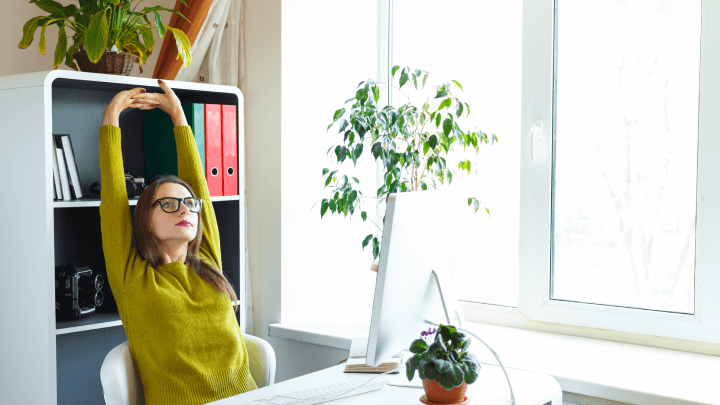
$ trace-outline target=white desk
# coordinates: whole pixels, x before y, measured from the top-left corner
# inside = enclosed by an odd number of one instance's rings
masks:
[[[239,405],[256,399],[267,398],[287,392],[293,392],[335,383],[345,380],[363,378],[370,379],[378,374],[343,373],[344,365],[342,364],[249,392],[213,402],[214,405]],[[508,375],[511,381],[517,405],[562,405],[562,391],[557,381],[548,375],[512,369],[507,369]],[[510,393],[504,374],[499,366],[482,364],[478,379],[475,383],[468,386],[467,396],[471,405],[498,404],[510,404]],[[384,389],[354,396],[335,400],[323,403],[330,405],[365,405],[369,404],[422,405],[419,399],[425,392],[422,388],[387,386]],[[408,382],[403,368],[400,374],[389,374],[378,377],[378,379],[391,379],[403,382]],[[416,373],[413,382],[419,378]]]

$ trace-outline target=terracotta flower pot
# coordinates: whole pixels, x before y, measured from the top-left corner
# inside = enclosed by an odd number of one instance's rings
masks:
[[[441,386],[438,382],[425,379],[421,380],[426,394],[423,396],[427,400],[421,402],[436,404],[467,404],[466,394],[467,388],[467,383],[463,382],[461,385],[450,390],[447,390]]]
[[[138,59],[136,55],[124,52],[116,52],[106,51],[97,63],[92,63],[89,59],[85,50],[81,49],[72,55],[75,59],[80,70],[86,72],[101,73],[121,75],[129,75]]]

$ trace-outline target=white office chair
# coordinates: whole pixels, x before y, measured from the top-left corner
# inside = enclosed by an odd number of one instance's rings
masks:
[[[140,381],[135,369],[127,340],[115,347],[106,355],[101,368],[100,375],[104,398],[107,405],[144,405],[144,398]],[[269,343],[260,338],[250,335],[243,335],[247,350],[251,376],[260,388],[274,383],[276,361],[274,351]]]

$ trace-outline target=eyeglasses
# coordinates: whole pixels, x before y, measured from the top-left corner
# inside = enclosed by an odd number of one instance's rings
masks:
[[[198,198],[192,197],[181,198],[171,197],[165,197],[157,200],[153,203],[153,207],[159,203],[162,210],[167,213],[173,213],[178,211],[180,207],[180,203],[183,202],[190,212],[197,213],[201,212],[202,206],[202,200]]]

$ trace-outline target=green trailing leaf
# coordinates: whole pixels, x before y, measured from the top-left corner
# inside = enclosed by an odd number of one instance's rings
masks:
[[[444,90],[440,91],[438,91],[435,97],[436,99],[439,98],[444,97],[448,95],[448,91]]]
[[[379,89],[377,85],[374,85],[373,88],[373,94],[375,102],[377,103],[379,99],[380,95],[380,93]]]
[[[461,116],[464,108],[463,107],[463,103],[458,100],[455,101],[457,101],[456,106],[456,116],[459,117]]]
[[[107,19],[105,9],[94,14],[85,33],[83,42],[84,42],[88,58],[93,63],[97,63],[104,53],[106,49],[106,45],[108,38],[109,23]]]
[[[397,65],[392,68],[392,74],[393,78],[396,72],[400,67],[401,66]]]
[[[345,108],[341,108],[337,110],[336,110],[333,117],[333,121],[336,121],[343,116],[345,112]]]
[[[441,120],[442,114],[438,112],[435,116],[435,120],[436,127],[439,127]]]
[[[54,54],[54,69],[56,69],[63,61],[66,55],[67,51],[67,35],[65,29],[65,24],[59,30],[58,40]]]
[[[440,104],[438,108],[438,111],[446,107],[450,107],[452,103],[452,102],[451,98],[445,98]]]
[[[155,21],[156,25],[155,26],[161,38],[165,37],[167,31],[164,24],[162,22],[161,16],[159,15],[157,11],[153,10],[153,14],[155,18]]]
[[[451,81],[456,85],[462,90],[464,91],[461,85],[458,81],[454,80]]]
[[[361,213],[361,217],[363,221],[366,221],[367,217],[367,215],[366,211],[362,211]]]

